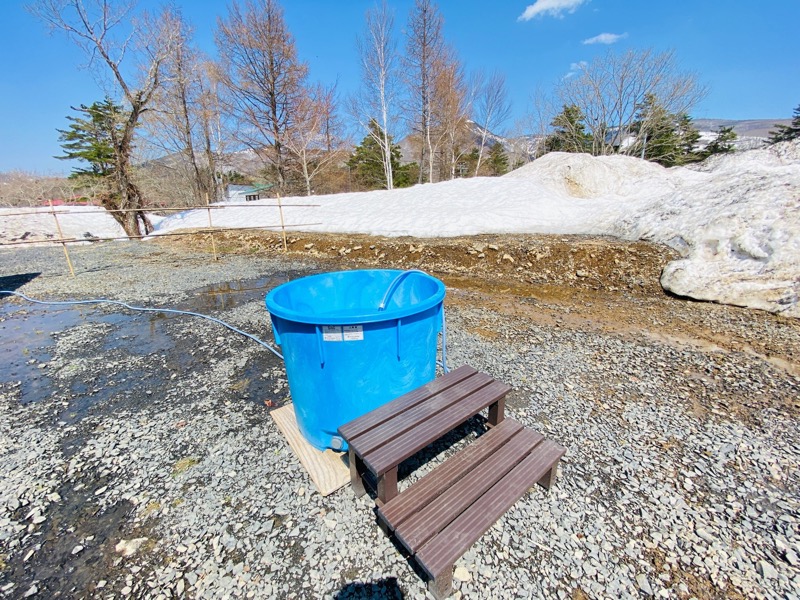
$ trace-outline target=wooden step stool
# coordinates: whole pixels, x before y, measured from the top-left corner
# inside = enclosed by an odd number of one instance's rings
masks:
[[[351,479],[356,495],[364,493],[364,475],[370,471],[377,480],[378,517],[381,525],[403,545],[429,577],[429,591],[439,600],[452,592],[452,571],[455,561],[537,482],[548,489],[553,483],[559,461],[566,449],[511,419],[504,419],[503,403],[509,387],[470,367],[461,367],[341,427],[339,431],[349,444]],[[489,408],[489,424],[492,429],[401,493],[397,494],[397,468],[400,463],[467,420],[485,408]]]

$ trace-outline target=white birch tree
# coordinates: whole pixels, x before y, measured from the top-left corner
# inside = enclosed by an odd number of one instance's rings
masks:
[[[387,189],[394,189],[394,177],[392,161],[392,138],[397,136],[397,104],[399,89],[398,63],[399,59],[394,31],[394,15],[385,0],[380,4],[366,11],[364,34],[356,39],[361,69],[361,85],[357,95],[350,101],[350,111],[366,134],[373,137],[380,150]],[[380,124],[379,128],[371,127],[372,120]]]
[[[511,111],[511,104],[508,98],[505,75],[495,70],[487,77],[484,73],[479,72],[474,82],[475,100],[473,104],[473,121],[480,129],[480,141],[478,145],[478,155],[475,170],[475,176],[478,175],[486,146],[486,142],[489,132],[502,133],[495,130],[507,120]]]

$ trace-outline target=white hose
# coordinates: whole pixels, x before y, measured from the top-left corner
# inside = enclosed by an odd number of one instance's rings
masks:
[[[44,301],[33,299],[21,293],[13,291],[0,290],[0,294],[7,294],[16,296],[33,303],[45,305],[55,305],[68,306],[86,304],[113,304],[121,306],[131,310],[144,312],[167,313],[187,315],[205,319],[221,325],[260,344],[279,358],[283,360],[283,357],[274,347],[251,334],[245,332],[217,318],[199,313],[174,309],[160,308],[150,308],[133,306],[120,301],[105,299],[96,299],[69,301]]]

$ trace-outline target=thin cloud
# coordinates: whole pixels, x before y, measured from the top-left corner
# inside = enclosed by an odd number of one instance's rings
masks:
[[[596,36],[587,39],[582,42],[584,45],[597,44],[604,44],[608,45],[613,44],[622,39],[627,38],[628,34],[626,32],[621,34],[607,33],[602,33]]]
[[[581,61],[577,62],[570,63],[570,69],[568,73],[564,75],[562,79],[565,80],[570,78],[576,75],[580,71],[586,68],[588,65],[587,61]]]
[[[523,13],[518,17],[518,21],[528,21],[538,16],[547,15],[559,18],[563,17],[564,13],[573,13],[580,5],[584,4],[587,0],[537,0],[532,4],[527,6]]]

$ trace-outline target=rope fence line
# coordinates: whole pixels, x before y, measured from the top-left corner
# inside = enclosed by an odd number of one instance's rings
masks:
[[[186,232],[175,232],[135,236],[125,236],[96,238],[55,238],[43,240],[30,240],[0,243],[0,247],[9,246],[53,243],[54,244],[65,243],[69,244],[76,243],[115,241],[137,239],[155,239],[163,237],[167,237],[200,235],[218,233],[230,231],[243,231],[281,228],[281,225],[265,225],[263,226],[239,227],[223,227],[201,228]],[[320,221],[316,223],[308,223],[286,224],[286,228],[313,226],[323,225]]]
[[[282,239],[284,252],[288,251],[288,246],[286,229],[323,225],[319,222],[286,224],[284,220],[283,207],[304,208],[317,208],[320,204],[283,204],[279,197],[276,204],[263,205],[243,204],[208,205],[191,207],[156,209],[152,212],[184,212],[190,210],[206,210],[208,214],[208,228],[197,228],[192,231],[172,232],[160,234],[88,238],[65,238],[57,215],[92,214],[96,215],[101,211],[95,210],[59,210],[50,200],[50,206],[42,210],[34,210],[15,213],[0,213],[0,218],[16,216],[45,215],[49,214],[53,216],[58,237],[44,240],[24,240],[0,243],[0,247],[40,244],[60,244],[63,248],[66,260],[71,276],[76,277],[67,244],[108,241],[154,239],[162,237],[171,237],[201,235],[209,235],[211,242],[214,261],[218,260],[216,245],[214,234],[231,231],[265,230],[280,229],[282,233]],[[212,221],[211,211],[223,208],[279,208],[280,224],[243,227],[215,227]],[[98,207],[107,213],[116,212],[124,213],[135,212],[143,212],[148,209],[121,209],[111,211]]]
[[[118,209],[108,210],[101,206],[95,207],[109,213],[116,212],[120,213],[135,212],[149,212],[153,213],[162,212],[182,212],[190,210],[213,210],[231,208],[285,208],[289,207],[306,208],[315,208],[321,206],[317,204],[270,204],[266,205],[262,204],[258,205],[248,204],[210,204],[212,205],[191,206],[176,208],[166,208],[148,207],[137,209]],[[47,214],[52,214],[50,207],[38,207],[46,210],[30,210],[25,212],[13,213],[0,213],[0,217],[21,216],[25,216]],[[73,215],[74,214],[98,214],[99,210],[78,210],[74,211],[66,210],[56,210],[56,212]],[[71,208],[65,205],[54,205],[52,209],[67,208]],[[0,206],[0,211],[4,208]]]

